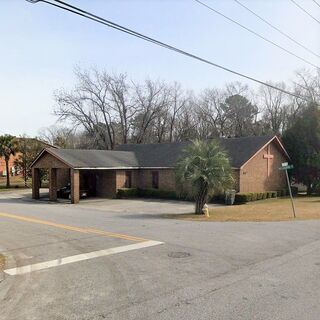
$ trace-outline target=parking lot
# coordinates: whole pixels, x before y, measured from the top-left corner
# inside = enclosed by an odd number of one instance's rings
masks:
[[[171,201],[131,200],[84,201],[78,205],[31,200],[26,192],[0,194],[0,252],[5,256],[6,264],[0,285],[0,319],[46,319],[256,319],[318,319],[320,294],[318,289],[320,284],[320,221],[307,221],[264,223],[208,223],[166,219],[162,217],[163,213],[182,213],[193,209],[192,203]]]

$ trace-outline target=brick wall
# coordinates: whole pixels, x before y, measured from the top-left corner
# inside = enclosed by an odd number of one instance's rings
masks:
[[[96,174],[96,195],[99,197],[114,198],[116,195],[116,171],[114,170],[99,170]]]
[[[46,153],[42,155],[42,156],[36,163],[34,166],[34,168],[68,168],[68,166],[61,161],[54,157],[51,154],[47,153]]]
[[[9,172],[11,172],[11,168],[15,167],[14,163],[16,159],[18,159],[20,155],[20,153],[18,153],[14,156],[11,155],[9,159]],[[4,175],[6,171],[5,159],[2,157],[0,157],[0,176]]]
[[[159,172],[159,189],[163,190],[174,191],[175,191],[176,186],[175,179],[175,174],[174,169],[140,169],[139,186],[144,189],[152,188],[152,172],[155,171]]]
[[[270,145],[270,153],[275,157],[271,160],[270,169],[270,175],[268,176],[268,160],[263,158],[263,154],[267,154],[268,150],[267,146],[262,150],[252,159],[240,170],[240,192],[253,192],[270,191],[282,189],[286,187],[286,180],[284,172],[279,170],[279,167],[281,167],[281,163],[287,161],[276,142],[272,142]]]
[[[58,189],[64,187],[69,183],[70,183],[70,169],[66,168],[67,169],[63,168],[64,169],[60,168],[62,169],[57,169],[57,187]]]
[[[131,172],[132,182],[132,188],[138,188],[140,184],[140,170],[136,169],[134,170],[117,170],[116,173],[116,189],[123,188],[125,188],[126,174],[126,172]]]

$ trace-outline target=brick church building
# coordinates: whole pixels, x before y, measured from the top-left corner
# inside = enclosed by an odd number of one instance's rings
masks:
[[[95,150],[61,149],[46,148],[37,156],[32,165],[33,181],[32,192],[35,199],[39,198],[39,169],[49,169],[49,200],[57,200],[57,189],[71,183],[71,203],[79,202],[81,188],[88,190],[91,196],[114,198],[119,188],[136,188],[147,189],[151,188],[169,191],[176,191],[174,168],[178,159],[189,142],[175,142],[173,143],[143,144],[129,144],[117,146],[116,150]],[[230,138],[220,138],[219,142],[229,155],[235,178],[235,188],[237,192],[255,192],[279,190],[285,188],[286,182],[284,173],[278,170],[282,163],[290,159],[278,136],[252,136],[254,137]]]

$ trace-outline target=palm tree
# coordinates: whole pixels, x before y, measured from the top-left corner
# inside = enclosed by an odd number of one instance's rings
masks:
[[[0,157],[4,157],[6,166],[6,187],[10,189],[10,181],[9,162],[10,156],[12,155],[14,156],[17,151],[17,145],[15,139],[15,137],[10,135],[2,135],[4,136],[0,136]]]
[[[206,141],[194,140],[184,151],[183,155],[177,163],[176,171],[177,185],[182,190],[195,199],[195,214],[202,214],[202,210],[210,195],[212,195],[216,192],[222,192],[233,186],[234,181],[228,155],[226,153],[215,140]]]

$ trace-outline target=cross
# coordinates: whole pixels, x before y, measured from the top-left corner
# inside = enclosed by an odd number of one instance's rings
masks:
[[[267,154],[264,154],[263,157],[265,159],[267,159],[267,174],[269,178],[270,175],[270,171],[271,161],[274,157],[275,156],[271,154],[270,151],[270,145],[268,145]]]

